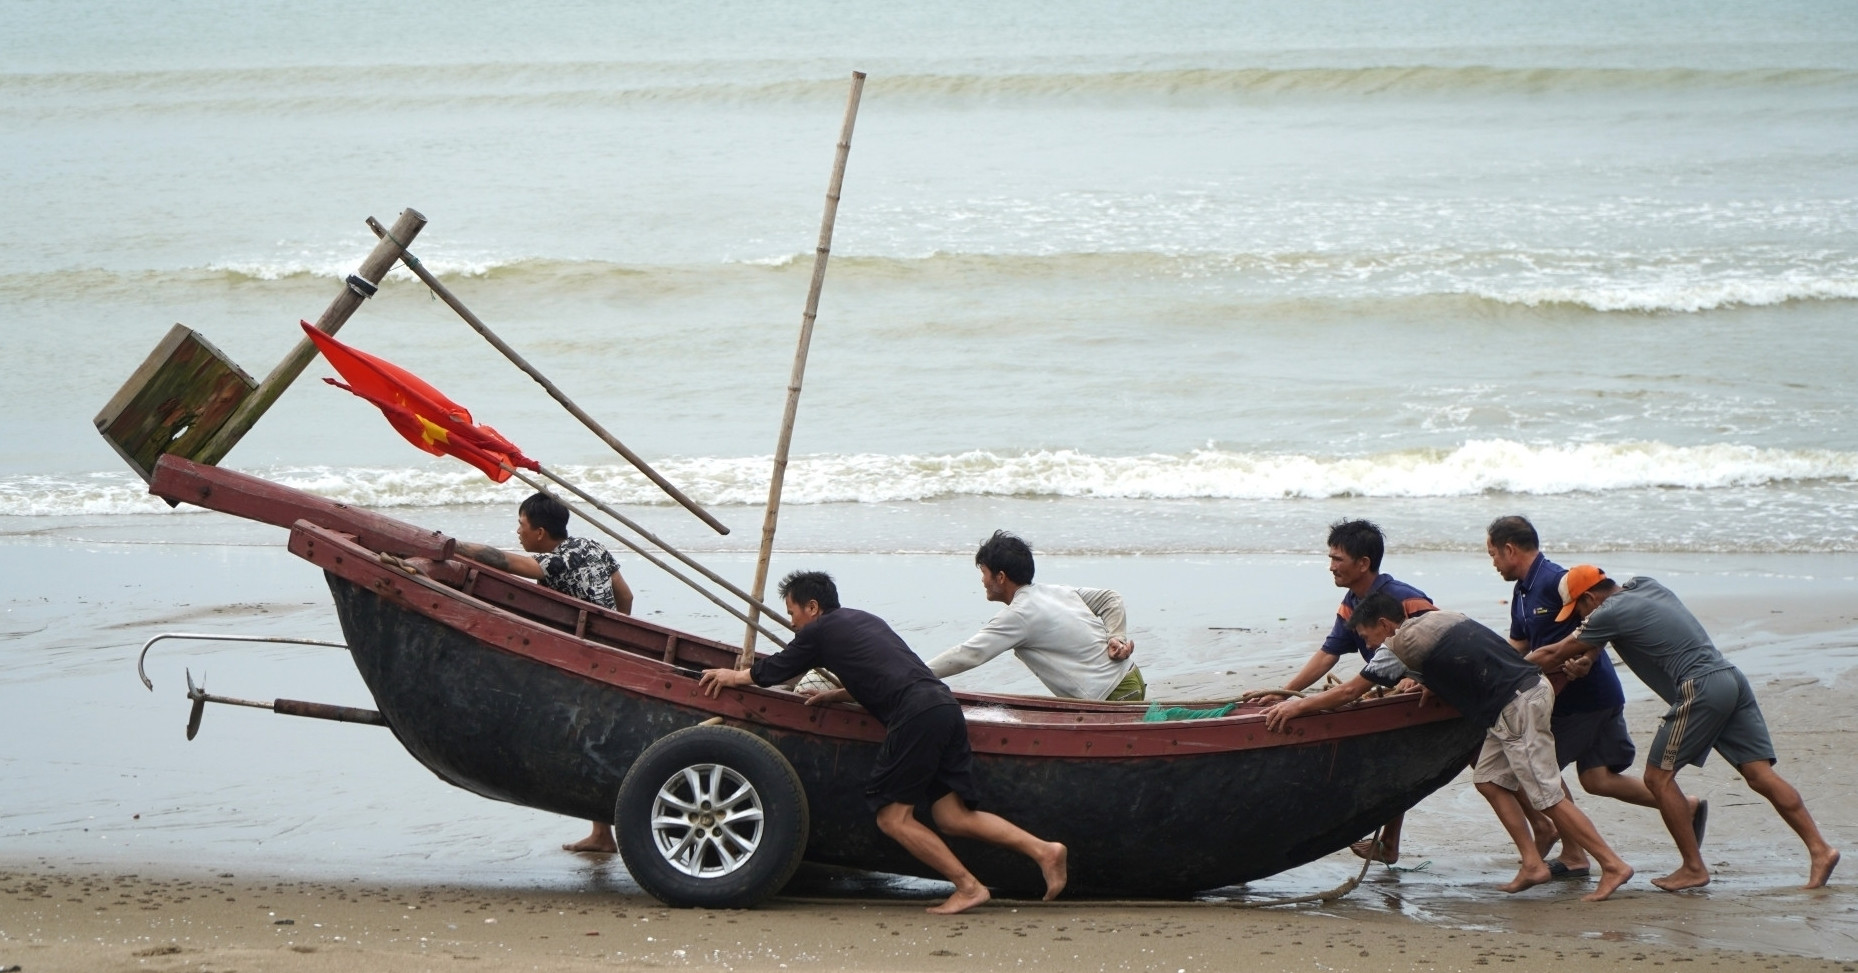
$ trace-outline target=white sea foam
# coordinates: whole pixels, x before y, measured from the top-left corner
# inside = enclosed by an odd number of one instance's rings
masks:
[[[1681,446],[1655,442],[1591,443],[1541,445],[1487,438],[1448,449],[1418,449],[1357,456],[1329,456],[1201,450],[1183,454],[1097,456],[1073,450],[1044,450],[1005,454],[981,451],[935,456],[868,454],[808,456],[791,461],[783,493],[786,504],[893,503],[971,496],[1186,500],[1261,500],[1348,497],[1426,498],[1501,493],[1544,495],[1653,488],[1720,489],[1803,481],[1858,482],[1858,452],[1770,449],[1732,444]],[[288,468],[258,471],[269,479],[344,503],[379,509],[510,503],[513,488],[492,483],[466,467]],[[0,516],[48,516],[150,513],[167,510],[131,474],[102,473],[79,476],[25,475],[0,478]],[[662,460],[657,467],[698,501],[714,505],[759,505],[767,495],[768,457],[701,457]],[[558,472],[611,503],[656,505],[666,502],[656,488],[626,467],[558,467]]]

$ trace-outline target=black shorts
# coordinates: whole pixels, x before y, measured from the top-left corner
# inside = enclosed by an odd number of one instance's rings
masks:
[[[1551,722],[1551,731],[1555,737],[1557,765],[1564,768],[1572,763],[1577,765],[1577,772],[1598,767],[1606,767],[1618,773],[1633,766],[1636,753],[1623,716],[1623,706],[1605,710],[1580,711],[1554,716]]]
[[[972,778],[972,757],[967,726],[960,705],[937,705],[888,728],[866,787],[867,803],[874,812],[894,803],[917,805],[931,803],[951,792],[957,794],[970,809],[980,803]]]

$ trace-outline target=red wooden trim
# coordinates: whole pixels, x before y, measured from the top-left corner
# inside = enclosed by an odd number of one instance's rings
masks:
[[[302,519],[359,538],[364,547],[404,557],[424,557],[441,561],[453,557],[455,539],[438,532],[425,530],[377,513],[340,504],[245,474],[187,460],[174,454],[160,456],[149,491],[171,501],[184,502],[285,528]]]

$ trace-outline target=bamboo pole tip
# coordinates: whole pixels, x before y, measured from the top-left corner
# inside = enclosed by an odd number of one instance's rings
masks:
[[[866,72],[854,70],[852,73],[854,79],[858,81],[863,81],[867,78]]]
[[[408,207],[402,211],[402,217],[417,221],[422,224],[428,222],[427,218],[421,213],[415,209]]]

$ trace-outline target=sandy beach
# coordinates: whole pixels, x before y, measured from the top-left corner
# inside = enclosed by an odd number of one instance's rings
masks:
[[[1440,925],[1357,910],[1239,910],[1213,905],[1097,906],[1086,903],[996,903],[957,918],[926,917],[915,900],[831,903],[777,901],[752,911],[669,910],[636,893],[534,893],[476,888],[253,879],[227,873],[193,876],[107,873],[69,865],[0,869],[0,968],[39,971],[189,970],[230,971],[385,971],[482,968],[554,971],[665,968],[765,971],[800,968],[891,971],[1052,969],[1056,970],[1467,971],[1490,966],[1542,972],[1569,961],[1638,972],[1681,964],[1787,971],[1853,971],[1853,964],[1832,959],[1673,944],[1654,938],[1661,928],[1711,921],[1714,904],[1707,897],[1629,893],[1601,908],[1562,899],[1531,904],[1536,932]]]

